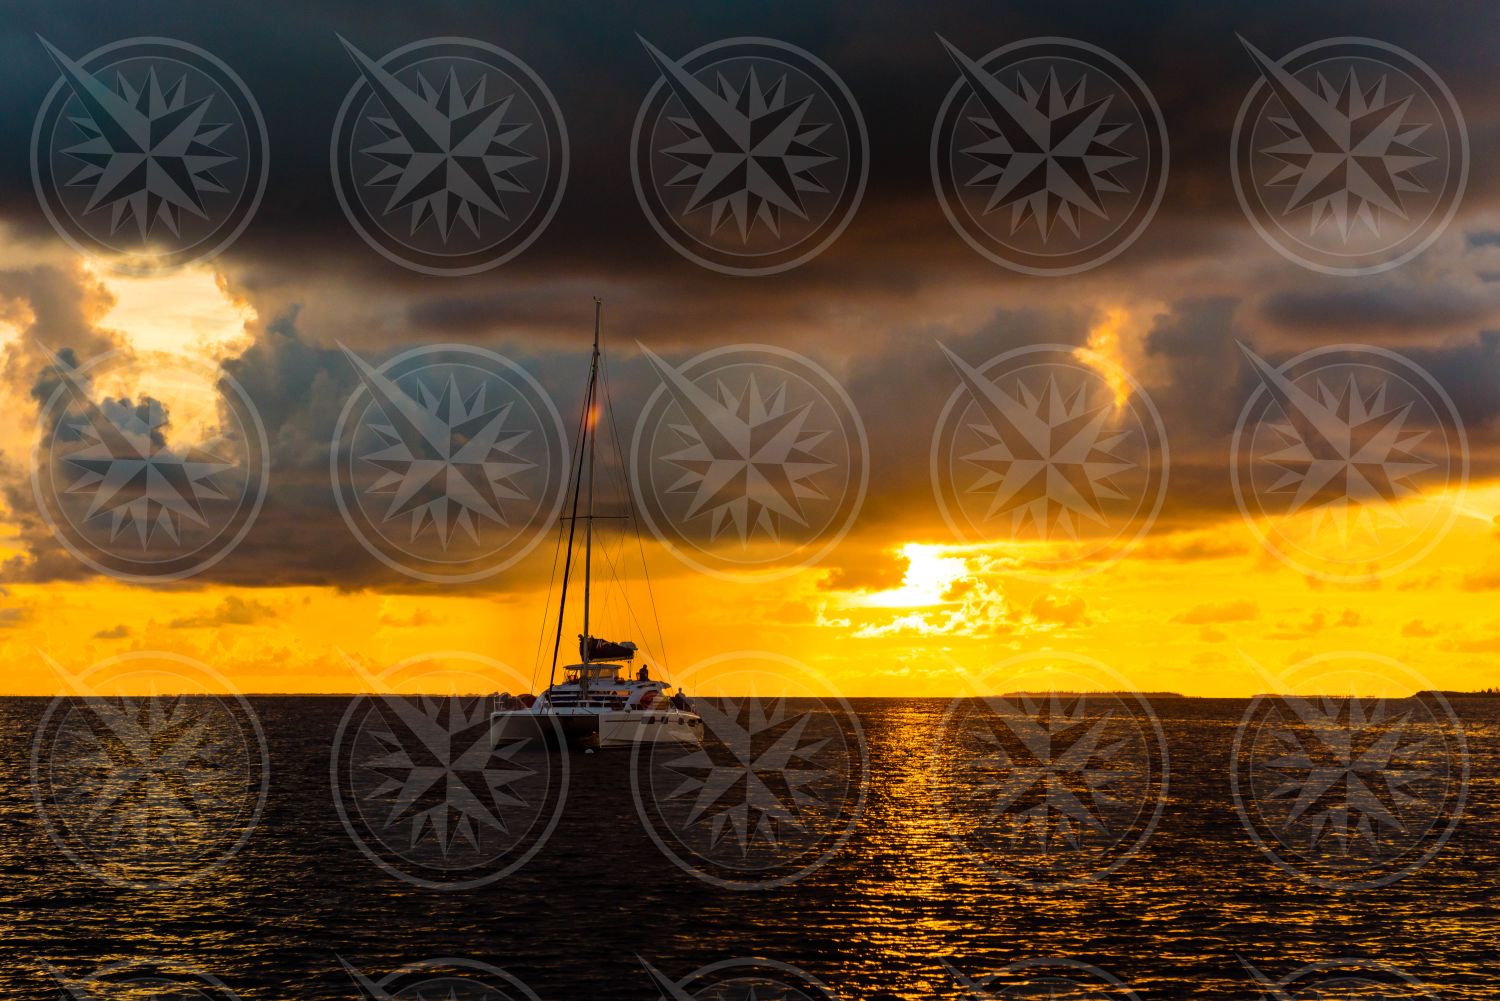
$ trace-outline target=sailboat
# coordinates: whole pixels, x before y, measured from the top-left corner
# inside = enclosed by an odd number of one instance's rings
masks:
[[[567,519],[567,538],[549,685],[539,696],[497,694],[492,715],[492,736],[496,742],[535,738],[555,747],[594,749],[666,742],[697,745],[703,740],[703,722],[681,690],[669,696],[669,683],[651,677],[649,665],[633,668],[639,648],[634,641],[612,641],[592,636],[590,629],[593,583],[594,522],[602,517],[594,512],[595,456],[599,408],[602,302],[595,297],[594,339],[587,389],[580,421],[578,460],[572,479],[572,514]],[[579,662],[562,666],[563,680],[556,680],[578,523],[583,522],[583,560],[582,631],[579,635]],[[579,513],[581,498],[585,513]]]

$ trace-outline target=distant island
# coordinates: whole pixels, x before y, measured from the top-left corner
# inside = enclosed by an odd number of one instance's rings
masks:
[[[1437,690],[1428,690],[1416,693],[1415,697],[1419,698],[1440,696],[1446,699],[1459,698],[1500,698],[1500,688],[1493,687],[1484,689],[1471,691]]]

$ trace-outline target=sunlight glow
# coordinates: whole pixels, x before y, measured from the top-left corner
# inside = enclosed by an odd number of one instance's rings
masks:
[[[906,543],[897,552],[908,562],[900,587],[867,595],[861,603],[872,607],[901,608],[929,607],[949,603],[954,600],[949,594],[954,584],[968,574],[967,562],[960,556],[948,555],[946,547],[930,544]]]
[[[98,321],[101,327],[119,330],[136,350],[185,353],[217,360],[240,353],[250,342],[249,327],[258,319],[256,312],[248,303],[234,299],[219,276],[211,267],[199,266],[164,273],[133,276],[98,270],[94,263],[83,258],[83,269],[90,277],[100,282],[114,299],[114,304]]]
[[[1112,307],[1105,310],[1102,318],[1090,329],[1086,349],[1075,352],[1075,357],[1097,369],[1110,387],[1117,410],[1124,407],[1131,395],[1131,387],[1124,375],[1125,366],[1120,334],[1128,319],[1127,310],[1117,307]],[[1095,357],[1104,359],[1112,365],[1098,365]]]
[[[87,259],[81,259],[82,271],[105,290],[114,303],[95,321],[100,328],[117,332],[132,351],[149,355],[153,352],[176,354],[203,363],[201,369],[144,363],[120,369],[95,384],[98,391],[126,398],[149,395],[165,404],[171,414],[174,441],[180,444],[209,438],[220,421],[219,363],[244,351],[251,342],[257,314],[251,305],[234,297],[220,274],[205,265],[160,273],[127,276],[102,269]]]

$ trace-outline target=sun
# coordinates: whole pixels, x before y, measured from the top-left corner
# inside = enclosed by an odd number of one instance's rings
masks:
[[[900,608],[927,607],[949,603],[948,595],[954,584],[970,573],[966,560],[961,556],[952,554],[948,547],[932,544],[909,542],[902,545],[896,552],[908,563],[899,587],[869,594],[862,603],[871,607]]]

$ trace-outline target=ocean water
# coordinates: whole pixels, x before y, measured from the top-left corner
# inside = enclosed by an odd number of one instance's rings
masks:
[[[961,976],[991,997],[1260,998],[1254,971],[1293,997],[1407,997],[1494,998],[1500,988],[1500,699],[1454,701],[1466,746],[1468,774],[1440,760],[1444,745],[1399,705],[1383,720],[1409,726],[1402,775],[1366,774],[1381,803],[1363,802],[1345,773],[1319,795],[1346,794],[1363,809],[1356,815],[1314,807],[1288,819],[1327,832],[1389,809],[1406,821],[1382,836],[1414,839],[1449,827],[1423,783],[1465,793],[1451,836],[1394,860],[1412,870],[1381,886],[1361,886],[1360,872],[1389,875],[1391,858],[1353,859],[1351,873],[1268,858],[1237,813],[1231,774],[1255,748],[1243,727],[1248,701],[1153,699],[1144,738],[1093,731],[1096,781],[1053,799],[1011,795],[1031,780],[1017,743],[1002,743],[967,798],[953,793],[976,769],[954,770],[968,753],[945,700],[852,699],[852,718],[813,704],[766,722],[785,737],[801,712],[815,717],[794,735],[810,759],[834,753],[857,774],[841,785],[795,754],[780,769],[785,788],[759,791],[768,804],[844,797],[805,838],[788,867],[746,853],[731,812],[715,832],[709,813],[692,818],[706,784],[679,791],[684,755],[647,760],[623,751],[568,755],[565,784],[554,761],[529,748],[514,751],[515,800],[536,801],[566,786],[566,799],[509,830],[530,856],[483,886],[437,888],[401,879],[356,840],[339,795],[401,796],[378,787],[339,793],[341,741],[371,762],[382,753],[379,728],[352,737],[349,698],[249,698],[265,747],[200,742],[202,707],[158,709],[157,771],[96,753],[101,741],[45,699],[0,699],[0,999],[59,998],[59,982],[149,960],[164,982],[196,970],[224,988],[168,988],[139,975],[97,997],[230,997],[283,1001],[364,997],[345,963],[375,981],[408,964],[455,957],[502,969],[543,999],[663,997],[645,964],[677,981],[717,962],[758,956],[802,970],[846,999],[968,997]],[[159,803],[158,818],[193,800],[179,840],[98,821],[99,803],[130,799]],[[1241,772],[1240,796],[1296,812],[1299,795]],[[1027,962],[1046,959],[1075,981],[1105,970],[1118,985],[1051,989]],[[704,864],[693,870],[693,842],[653,834],[652,822],[704,826]],[[1256,753],[1286,774],[1321,775],[1297,750],[1271,746]],[[1130,715],[1053,708],[1055,734]],[[993,812],[964,806],[998,799],[1023,819],[1000,830]],[[420,843],[396,846],[391,857],[442,868]],[[685,996],[734,996],[734,984],[698,980]],[[664,821],[642,820],[641,795],[652,788],[664,804]],[[1087,834],[1093,823],[1132,832],[1124,845]],[[447,997],[389,983],[388,997]],[[208,780],[178,788],[171,774],[209,774]],[[733,763],[735,747],[712,746],[711,758]],[[733,889],[735,872],[769,886]],[[204,858],[223,862],[179,884]],[[1050,853],[1026,838],[1046,827]],[[1073,800],[1092,800],[1095,810],[1071,816]],[[270,768],[261,805],[259,763]],[[419,842],[454,835],[426,828]],[[1411,979],[1378,987],[1395,970]],[[1329,877],[1310,883],[1298,865]],[[98,796],[107,781],[124,791]]]

